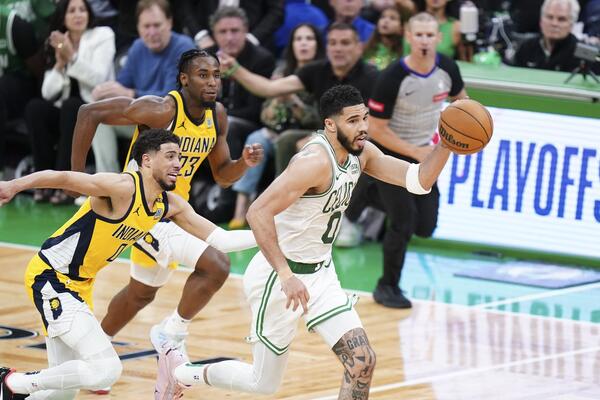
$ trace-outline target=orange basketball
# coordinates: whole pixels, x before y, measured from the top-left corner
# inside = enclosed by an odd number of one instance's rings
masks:
[[[442,141],[456,154],[470,154],[478,152],[485,147],[492,137],[493,129],[493,121],[491,116],[487,109],[477,101],[470,99],[462,99],[453,102],[441,113],[438,130]]]

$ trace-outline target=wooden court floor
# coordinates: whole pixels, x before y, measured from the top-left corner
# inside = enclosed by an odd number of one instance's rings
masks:
[[[368,294],[362,296],[357,308],[378,357],[370,398],[375,399],[600,399],[600,332],[598,324],[538,317],[432,302],[417,301],[411,311],[389,310],[376,305]],[[46,367],[46,351],[36,346],[44,343],[42,336],[11,338],[22,330],[38,331],[41,323],[39,316],[26,296],[22,281],[24,269],[33,252],[26,249],[3,247],[0,251],[0,341],[0,363],[25,371]],[[187,273],[177,273],[169,284],[160,290],[156,300],[115,338],[115,347],[124,360],[124,373],[108,397],[81,392],[77,399],[152,399],[157,360],[152,354],[148,334],[150,327],[158,322],[174,308]],[[261,397],[223,391],[211,388],[195,388],[187,391],[184,398],[197,399],[335,399],[342,373],[338,361],[317,335],[300,328],[298,337],[292,345],[289,364],[281,390],[274,396]],[[232,357],[250,361],[250,347],[242,340],[249,332],[250,312],[243,298],[240,279],[232,276],[223,288],[193,322],[187,344],[190,357],[195,360],[217,357]],[[103,316],[109,300],[128,281],[128,264],[116,263],[100,272],[95,289],[96,316]]]

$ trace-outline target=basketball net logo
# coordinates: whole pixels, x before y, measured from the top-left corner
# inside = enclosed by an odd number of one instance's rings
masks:
[[[453,135],[449,134],[440,123],[439,130],[439,134],[450,144],[454,146],[459,148],[468,150],[469,148],[469,144],[467,143],[461,142],[455,139],[454,139]]]

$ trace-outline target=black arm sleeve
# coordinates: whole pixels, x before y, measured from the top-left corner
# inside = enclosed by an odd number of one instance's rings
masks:
[[[374,85],[369,102],[368,103],[371,115],[378,118],[385,119],[390,119],[392,115],[394,107],[400,88],[400,84],[406,75],[406,71],[401,66],[399,62],[394,62],[381,72]]]
[[[452,82],[450,91],[448,96],[456,96],[464,87],[464,83],[461,75],[458,66],[455,61],[445,56],[440,54],[439,57],[439,67],[448,73],[450,77]]]

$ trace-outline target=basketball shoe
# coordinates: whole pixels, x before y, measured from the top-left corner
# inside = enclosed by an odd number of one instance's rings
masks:
[[[163,324],[152,326],[150,335],[151,341],[159,356],[158,361],[158,366],[157,379],[155,387],[155,400],[167,400],[178,399],[182,397],[184,388],[177,383],[173,373],[176,367],[189,361],[183,345],[183,337],[181,338],[166,334],[163,329]]]
[[[13,393],[11,389],[8,386],[6,382],[7,378],[16,370],[5,367],[0,367],[0,400],[24,400],[28,395],[23,394],[19,394]]]
[[[187,337],[187,333],[177,334],[171,334],[165,331],[165,327],[168,317],[159,324],[155,325],[151,328],[150,337],[151,342],[158,354],[161,348],[174,348],[178,350],[182,353],[187,357],[187,352],[185,346],[185,338]]]

